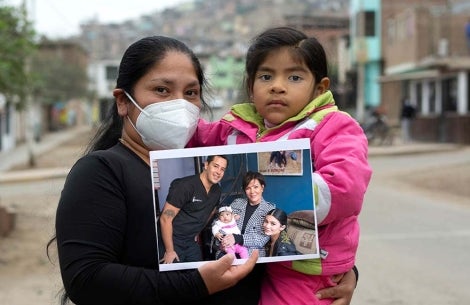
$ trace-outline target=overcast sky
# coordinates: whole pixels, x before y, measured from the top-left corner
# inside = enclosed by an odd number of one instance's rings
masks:
[[[153,12],[164,8],[173,6],[178,3],[186,2],[188,0],[160,0],[156,1],[148,0],[3,0],[3,3],[10,5],[17,6],[26,1],[30,17],[34,22],[34,27],[38,33],[46,35],[50,38],[58,38],[65,37],[79,33],[79,26],[81,22],[97,17],[99,21],[103,23],[114,22],[119,22],[134,18],[144,14]]]

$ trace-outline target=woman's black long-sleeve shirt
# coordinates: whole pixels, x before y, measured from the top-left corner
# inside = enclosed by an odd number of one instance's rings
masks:
[[[56,215],[56,235],[61,273],[65,289],[72,301],[77,305],[92,304],[195,304],[208,294],[198,270],[158,272],[156,226],[152,193],[151,173],[148,165],[131,151],[120,143],[109,149],[91,153],[83,157],[74,165],[67,178],[61,196]]]

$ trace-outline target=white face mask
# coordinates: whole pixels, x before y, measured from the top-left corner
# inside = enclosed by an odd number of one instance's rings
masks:
[[[128,118],[130,123],[141,137],[145,145],[151,150],[156,150],[184,148],[196,130],[200,109],[195,105],[183,99],[178,99],[153,103],[142,109],[126,91],[123,91],[131,101],[141,112],[138,116],[135,127],[129,117]]]

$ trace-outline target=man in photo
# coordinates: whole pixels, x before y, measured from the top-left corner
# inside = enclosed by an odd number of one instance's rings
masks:
[[[214,214],[215,210],[219,203],[221,194],[221,189],[218,183],[222,180],[223,176],[228,164],[227,157],[220,155],[209,156],[204,164],[204,170],[199,174],[176,179],[172,182],[160,217],[160,227],[163,243],[160,247],[160,262],[167,264],[178,262],[194,262],[202,260],[202,255],[201,248],[198,242],[198,237],[200,233]]]

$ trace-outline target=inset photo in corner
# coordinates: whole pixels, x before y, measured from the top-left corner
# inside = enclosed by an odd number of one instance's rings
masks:
[[[277,150],[279,151],[263,152],[258,152],[258,171],[264,175],[297,175],[301,176],[303,172],[302,159],[303,161],[301,150]]]
[[[234,264],[242,264],[256,248],[260,254],[259,263],[319,258],[319,249],[313,188],[312,165],[309,139],[299,139],[272,142],[182,149],[150,151],[152,182],[154,189],[154,214],[157,231],[158,253],[154,256],[159,262],[160,271],[178,270],[196,268],[208,261],[215,260],[228,253],[233,253],[236,257]]]

